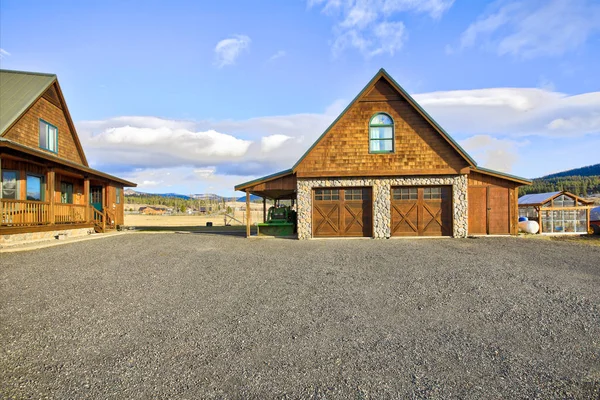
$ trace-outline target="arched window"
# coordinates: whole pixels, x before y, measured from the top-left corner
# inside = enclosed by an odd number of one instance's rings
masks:
[[[394,123],[391,117],[384,113],[377,113],[371,119],[369,125],[369,153],[390,153],[394,152]]]

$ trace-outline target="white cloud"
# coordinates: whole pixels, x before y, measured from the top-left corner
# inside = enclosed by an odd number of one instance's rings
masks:
[[[334,38],[332,45],[332,50],[335,57],[349,48],[357,49],[367,58],[385,54],[393,55],[402,48],[407,38],[405,26],[402,21],[397,20],[398,14],[409,12],[426,14],[435,19],[440,18],[453,4],[455,0],[308,0],[308,8],[320,6],[324,14],[331,16],[336,22],[333,28]]]
[[[12,54],[7,51],[1,48],[0,49],[0,59],[4,58],[11,55]]]
[[[582,46],[590,37],[600,31],[600,4],[594,0],[530,0],[526,1],[496,2],[481,16],[464,31],[461,37],[461,47],[466,48],[474,46],[479,43],[482,47],[490,49],[500,55],[511,55],[526,58],[531,58],[541,56],[558,56]]]
[[[261,150],[266,153],[270,152],[279,148],[287,141],[293,137],[279,134],[275,135],[268,136],[261,138]]]
[[[267,61],[270,62],[276,60],[285,56],[286,54],[287,53],[283,50],[280,50],[278,51],[270,57],[269,58]]]
[[[598,110],[600,110],[600,91],[570,96],[562,93],[536,88],[491,88],[473,90],[438,92],[414,95],[415,99],[448,131],[475,134],[489,134],[518,137],[522,136],[565,137],[582,136],[588,134],[600,134],[598,123]]]
[[[215,64],[220,68],[229,65],[233,65],[242,52],[248,50],[252,39],[245,35],[234,35],[232,37],[219,41],[215,47]]]
[[[174,184],[181,193],[199,192],[204,184],[226,192],[236,184],[291,167],[324,131],[348,103],[338,99],[322,113],[259,117],[242,120],[201,121],[173,120],[151,117],[121,117],[100,121],[85,121],[77,123],[78,132],[91,166],[160,191]],[[588,144],[600,141],[600,92],[570,95],[537,88],[490,88],[415,94],[415,98],[437,122],[465,147],[480,165],[509,172],[517,166],[542,172],[540,166],[547,160],[539,154],[555,154],[557,146],[570,145],[570,154],[579,154],[591,164],[595,156]],[[539,146],[543,141],[548,146],[542,151]],[[522,173],[526,176],[537,176],[532,173]]]
[[[500,139],[487,135],[476,135],[460,142],[461,146],[474,158],[482,165],[495,170],[506,172],[511,172],[512,168],[519,158],[519,148],[530,143],[527,141],[517,141],[509,139]]]

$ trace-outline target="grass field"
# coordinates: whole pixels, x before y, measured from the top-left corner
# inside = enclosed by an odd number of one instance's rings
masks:
[[[125,225],[132,227],[195,227],[206,226],[206,222],[211,222],[215,226],[225,226],[224,215],[203,216],[199,215],[154,215],[132,214],[125,214]],[[241,226],[245,224],[245,213],[236,210],[234,217],[239,221],[232,220],[228,218],[227,224],[234,226]],[[251,219],[252,225],[256,222],[262,222],[263,218],[262,210],[260,211],[252,211]]]

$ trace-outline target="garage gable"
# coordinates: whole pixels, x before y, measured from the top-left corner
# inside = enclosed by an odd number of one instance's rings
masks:
[[[298,177],[430,175],[469,173],[466,167],[475,167],[475,162],[417,103],[412,97],[393,80],[382,68],[342,113],[329,127],[296,164],[293,168]]]

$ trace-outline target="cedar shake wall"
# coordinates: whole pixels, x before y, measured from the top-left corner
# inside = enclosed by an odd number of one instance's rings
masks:
[[[457,174],[468,164],[460,155],[431,125],[414,107],[401,97],[385,80],[380,79],[375,86],[346,112],[302,161],[297,167],[296,171],[299,177],[340,176],[405,175],[444,174]],[[372,116],[380,111],[388,114],[394,119],[395,135],[394,153],[384,154],[369,154],[369,123]]]
[[[52,86],[48,94],[40,97],[28,111],[8,130],[4,136],[5,138],[37,150],[44,150],[39,147],[39,120],[42,119],[58,128],[58,157],[80,164],[84,163],[83,162],[63,110],[47,98],[52,99],[51,94],[54,90]],[[53,153],[48,151],[48,155]]]

